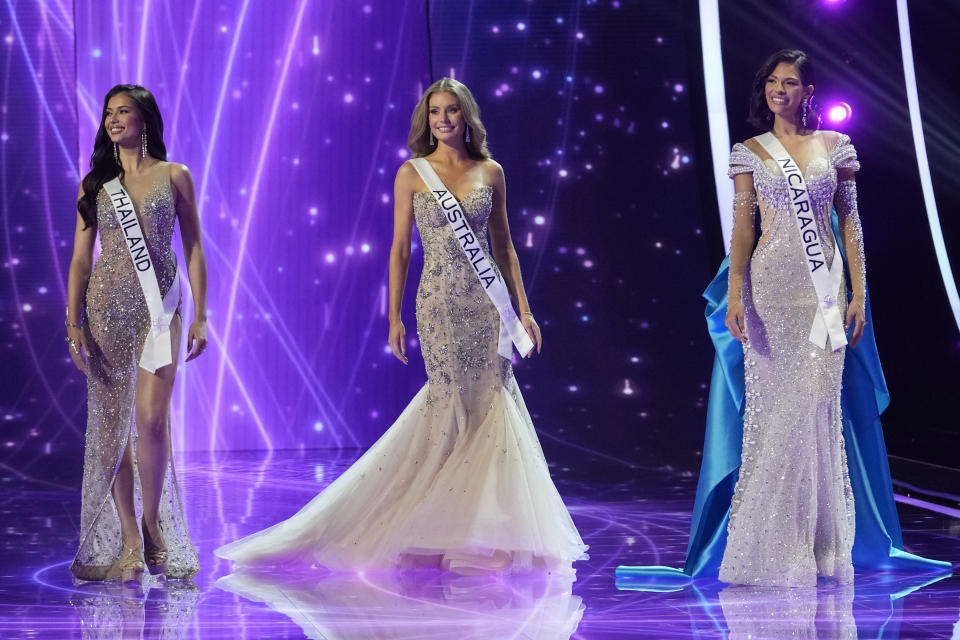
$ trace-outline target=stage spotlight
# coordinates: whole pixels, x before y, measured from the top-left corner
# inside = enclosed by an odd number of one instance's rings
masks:
[[[842,4],[847,0],[824,0],[824,4],[828,5],[829,6],[834,6]]]
[[[829,121],[834,124],[841,124],[850,120],[852,116],[852,107],[846,102],[840,101],[828,107],[826,114]]]

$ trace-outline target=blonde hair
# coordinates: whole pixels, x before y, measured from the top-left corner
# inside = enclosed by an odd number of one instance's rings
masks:
[[[487,147],[486,140],[486,130],[480,119],[478,106],[469,89],[462,83],[446,76],[430,85],[413,111],[407,145],[414,157],[424,157],[438,148],[435,140],[431,145],[428,113],[430,99],[433,94],[441,92],[449,92],[458,99],[464,121],[469,128],[470,141],[465,143],[468,154],[475,159],[490,159],[492,156]]]

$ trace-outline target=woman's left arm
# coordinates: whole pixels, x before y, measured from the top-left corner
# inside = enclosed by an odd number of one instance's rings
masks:
[[[839,228],[848,264],[853,292],[853,297],[848,306],[845,325],[848,330],[852,323],[854,328],[849,341],[850,346],[854,347],[862,336],[865,323],[866,286],[865,263],[862,228],[858,212],[856,183],[853,168],[842,168],[837,170],[838,184],[834,200],[838,215]]]
[[[499,269],[519,312],[521,322],[534,344],[539,354],[542,344],[541,332],[530,309],[522,279],[518,257],[511,237],[506,210],[505,181],[502,166],[490,159],[487,168],[487,179],[493,187],[493,201],[489,224],[491,247],[494,261]]]
[[[179,220],[185,260],[194,304],[194,318],[189,328],[187,346],[188,355],[184,362],[188,362],[198,356],[205,350],[207,344],[206,323],[206,308],[207,274],[204,252],[202,247],[200,222],[192,176],[189,170],[185,165],[174,163],[171,169],[171,181],[174,187],[176,212]]]

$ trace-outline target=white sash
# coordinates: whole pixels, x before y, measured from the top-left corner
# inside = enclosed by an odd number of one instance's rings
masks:
[[[834,256],[831,266],[827,267],[817,223],[814,217],[804,178],[796,163],[781,143],[770,131],[756,138],[780,167],[787,179],[789,196],[809,273],[817,295],[819,308],[810,331],[809,340],[821,348],[827,349],[828,339],[832,349],[836,350],[847,344],[842,317],[837,299],[843,277],[843,263],[836,238],[834,236]]]
[[[513,309],[510,299],[509,292],[501,278],[497,274],[482,248],[477,237],[471,229],[462,209],[454,196],[444,185],[426,158],[415,158],[410,161],[434,197],[443,212],[468,261],[473,267],[477,277],[500,316],[500,326],[498,352],[503,358],[510,359],[512,355],[511,342],[522,356],[526,356],[533,348],[533,343]]]
[[[158,369],[173,362],[170,326],[180,301],[179,275],[176,275],[172,284],[165,297],[161,297],[157,275],[150,257],[146,242],[130,197],[117,177],[103,184],[111,200],[116,218],[123,232],[127,247],[141,286],[151,318],[151,327],[144,344],[139,366],[152,373]]]

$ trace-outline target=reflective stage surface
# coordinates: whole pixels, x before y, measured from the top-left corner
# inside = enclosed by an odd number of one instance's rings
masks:
[[[218,545],[291,515],[349,464],[358,452],[313,451],[233,454],[214,458],[190,456],[180,462],[190,529],[201,557],[201,572],[193,582],[146,582],[140,591],[105,582],[74,585],[67,569],[75,548],[79,504],[76,488],[3,474],[0,604],[0,638],[171,638],[460,639],[536,638],[546,640],[636,638],[882,638],[887,639],[960,638],[960,577],[945,575],[894,575],[887,573],[860,573],[852,588],[826,583],[810,589],[752,589],[711,582],[647,585],[614,581],[616,564],[682,565],[696,477],[668,468],[631,468],[583,453],[566,461],[547,451],[557,483],[590,550],[591,559],[577,564],[577,581],[549,576],[456,576],[430,569],[378,573],[293,576],[235,574],[211,553]],[[908,550],[935,558],[960,562],[960,521],[899,505]]]

